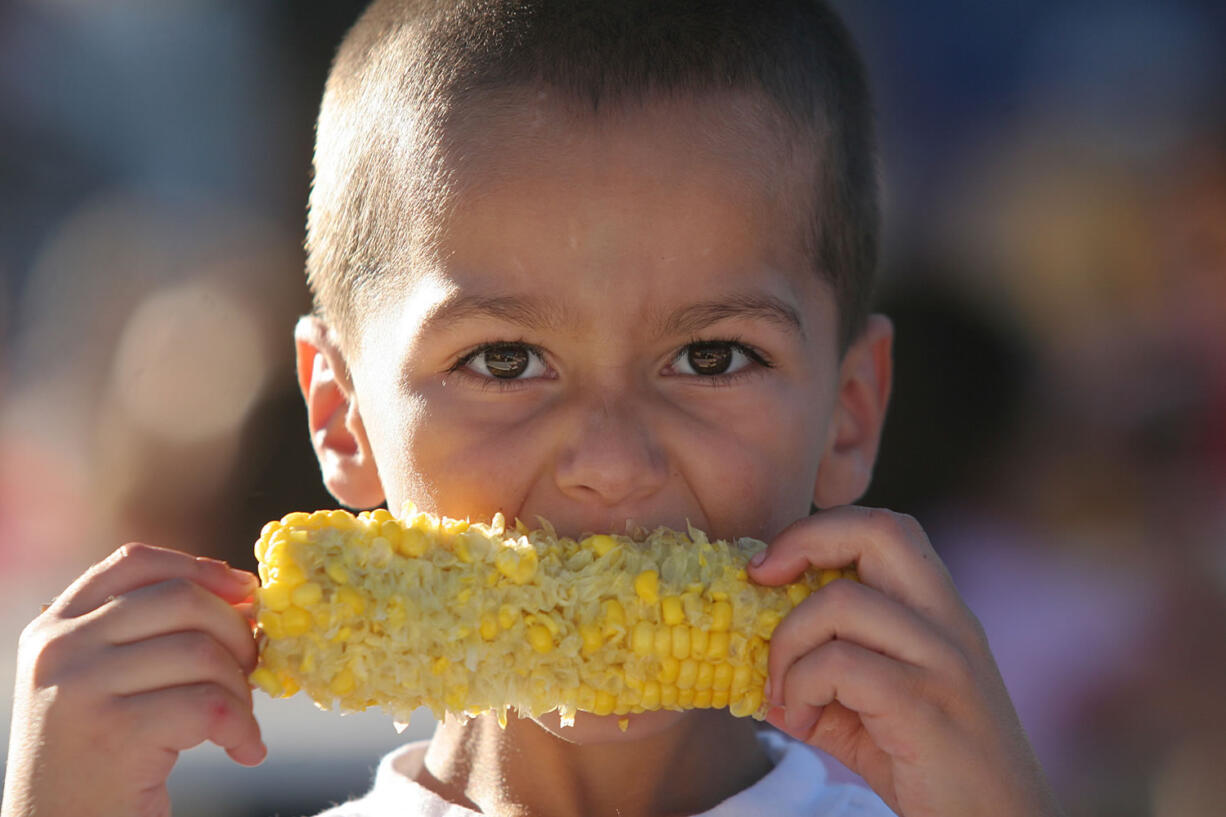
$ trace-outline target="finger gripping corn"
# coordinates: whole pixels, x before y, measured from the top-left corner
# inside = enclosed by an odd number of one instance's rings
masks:
[[[398,520],[385,509],[354,515],[342,510],[290,514],[265,526],[255,546],[262,585],[255,600],[261,659],[250,680],[276,698],[304,690],[320,707],[352,711],[378,705],[402,723],[420,706],[463,718],[493,710],[503,724],[510,708],[529,718],[557,709],[564,724],[572,723],[576,711],[621,715],[659,709],[726,708],[734,715],[764,718],[763,694],[769,638],[780,619],[817,587],[855,571],[813,571],[784,588],[749,583],[744,566],[765,545],[758,540],[712,541],[695,528],[683,533],[663,528],[633,536],[597,534],[578,539],[558,536],[544,520],[540,529],[508,528],[500,513],[487,525],[408,511]]]

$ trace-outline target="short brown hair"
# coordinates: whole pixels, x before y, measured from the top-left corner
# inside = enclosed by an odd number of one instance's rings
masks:
[[[842,349],[861,330],[868,313],[877,259],[879,220],[873,111],[863,66],[844,24],[819,0],[375,0],[342,42],[329,76],[319,117],[307,230],[307,273],[319,312],[345,337],[356,328],[363,305],[388,294],[390,287],[380,285],[391,273],[412,269],[446,185],[445,133],[457,110],[499,91],[546,86],[591,109],[668,94],[696,94],[723,90],[759,93],[771,103],[800,149],[816,157],[806,245],[817,272],[831,285],[836,300]]]

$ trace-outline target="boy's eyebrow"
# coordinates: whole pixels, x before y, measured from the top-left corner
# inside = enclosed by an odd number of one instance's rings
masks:
[[[533,329],[544,329],[556,327],[562,322],[563,311],[556,302],[548,299],[512,295],[504,296],[462,295],[446,299],[430,312],[423,322],[423,330],[427,331],[438,326],[456,322],[472,317],[494,318]]]
[[[577,315],[569,315],[558,301],[538,296],[507,295],[503,296],[462,295],[443,301],[424,318],[421,329],[423,333],[472,317],[492,318],[532,329],[541,330],[579,326],[582,322]],[[804,337],[804,327],[798,311],[782,299],[764,292],[746,292],[686,305],[667,315],[660,315],[656,310],[644,316],[657,324],[657,333],[663,336],[695,333],[719,321],[736,318],[765,320]]]
[[[688,305],[668,315],[661,323],[661,334],[693,334],[710,325],[726,319],[743,318],[765,320],[804,337],[804,328],[799,314],[795,308],[776,296],[763,292],[748,292]]]

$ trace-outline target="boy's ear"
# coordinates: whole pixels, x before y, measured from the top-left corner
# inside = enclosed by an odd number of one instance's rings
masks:
[[[353,508],[370,508],[384,502],[384,493],[360,414],[347,366],[336,342],[327,325],[316,316],[306,315],[299,320],[295,328],[295,340],[298,382],[306,404],[311,441],[319,462],[325,486],[340,503]]]
[[[826,448],[819,467],[813,497],[817,507],[824,508],[853,503],[863,495],[870,483],[891,391],[893,325],[884,315],[871,315],[865,329],[845,353],[840,368],[838,393],[828,432]]]

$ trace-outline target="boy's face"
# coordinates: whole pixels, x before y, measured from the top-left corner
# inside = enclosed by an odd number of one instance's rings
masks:
[[[450,214],[442,223],[437,265],[406,284],[402,295],[369,319],[348,362],[349,382],[334,347],[299,340],[300,360],[317,447],[327,448],[327,424],[343,415],[346,447],[319,451],[329,485],[343,502],[360,506],[385,498],[393,510],[409,499],[422,509],[455,517],[549,519],[561,535],[691,523],[715,536],[771,538],[811,507],[854,501],[867,483],[888,386],[889,327],[868,332],[842,360],[836,345],[836,310],[830,291],[808,263],[799,238],[807,209],[796,185],[780,181],[796,169],[783,161],[770,132],[756,118],[729,113],[730,95],[700,100],[656,102],[615,117],[577,119],[544,99],[496,119],[496,134],[462,133],[458,144],[467,156]],[[312,393],[330,388],[340,395],[334,402]]]

